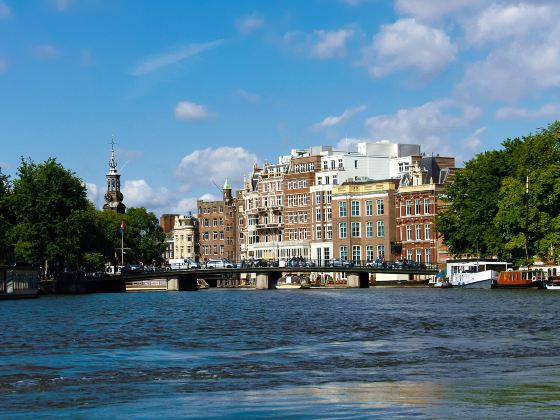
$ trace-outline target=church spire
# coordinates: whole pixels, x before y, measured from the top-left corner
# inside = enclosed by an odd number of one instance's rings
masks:
[[[126,207],[123,203],[123,195],[120,190],[120,175],[117,170],[117,162],[115,156],[115,150],[114,148],[115,142],[113,137],[111,143],[111,158],[109,161],[109,171],[106,176],[107,180],[107,190],[104,197],[106,202],[103,206],[103,210],[113,211],[121,214],[125,212]]]

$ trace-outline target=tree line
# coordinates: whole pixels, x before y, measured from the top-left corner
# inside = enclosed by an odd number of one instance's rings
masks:
[[[560,251],[560,120],[529,135],[502,141],[502,149],[489,151],[477,155],[456,172],[453,182],[447,187],[443,197],[446,207],[436,218],[436,226],[451,254],[457,256],[497,257],[521,265],[539,260],[547,262],[557,262]]]
[[[52,158],[38,164],[22,158],[14,180],[0,171],[0,264],[30,264],[42,268],[42,274],[53,275],[65,271],[81,271],[90,272],[102,270],[106,263],[120,264],[121,252],[121,223],[125,226],[124,237],[125,263],[160,263],[165,246],[165,236],[155,215],[144,208],[128,208],[125,214],[97,210],[87,198],[86,188],[81,179]]]

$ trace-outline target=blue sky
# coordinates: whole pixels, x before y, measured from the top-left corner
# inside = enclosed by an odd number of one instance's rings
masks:
[[[90,198],[100,206],[110,154],[110,140],[114,134],[126,205],[144,206],[157,214],[195,210],[196,198],[220,195],[214,184],[222,185],[227,176],[236,190],[254,162],[271,161],[293,149],[323,144],[344,147],[358,141],[388,139],[395,142],[422,144],[422,151],[455,156],[459,165],[481,151],[498,148],[504,139],[528,134],[560,117],[560,2],[553,0],[514,1],[458,0],[443,2],[439,0],[173,1],[40,0],[34,1],[0,0],[0,168],[14,177],[21,156],[40,162],[52,156],[87,183]]]

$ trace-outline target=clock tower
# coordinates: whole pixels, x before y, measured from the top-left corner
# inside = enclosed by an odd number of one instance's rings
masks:
[[[122,203],[123,199],[123,195],[120,190],[120,175],[117,170],[117,163],[115,158],[114,145],[115,143],[113,139],[111,142],[112,149],[111,158],[109,162],[109,171],[106,176],[107,178],[107,190],[104,197],[106,202],[103,206],[103,210],[109,211],[113,211],[120,214],[125,214],[126,206]]]

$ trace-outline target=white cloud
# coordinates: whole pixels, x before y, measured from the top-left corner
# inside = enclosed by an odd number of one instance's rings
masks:
[[[176,105],[175,110],[175,116],[177,119],[188,120],[201,120],[211,118],[218,115],[209,111],[206,106],[200,105],[193,102],[185,101],[181,101]]]
[[[460,13],[464,13],[465,9],[475,9],[483,5],[488,4],[488,0],[455,0],[451,1],[433,0],[396,0],[395,7],[398,13],[413,16],[423,21],[433,21],[446,16]]]
[[[325,119],[318,123],[314,124],[314,129],[319,130],[332,127],[336,125],[340,124],[346,121],[356,114],[364,111],[367,108],[363,105],[355,108],[350,109],[346,109],[341,115],[337,116],[329,116],[325,118]]]
[[[11,15],[11,9],[6,5],[4,1],[0,0],[0,19],[9,18]]]
[[[342,139],[335,145],[336,150],[346,151],[348,152],[357,151],[357,144],[360,143],[367,142],[371,142],[371,140],[362,138],[350,138],[346,137]]]
[[[176,64],[186,59],[197,55],[208,50],[215,48],[223,44],[223,40],[217,40],[201,44],[191,44],[181,47],[169,52],[145,58],[132,69],[131,74],[135,76],[139,76],[151,73],[171,65]]]
[[[495,41],[511,37],[520,37],[531,33],[532,31],[541,29],[549,25],[550,23],[557,22],[558,16],[558,7],[542,4],[534,4],[516,3],[514,4],[493,4],[482,12],[472,20],[466,24],[466,31],[467,39],[473,43],[485,43],[489,41]]]
[[[552,117],[556,119],[560,119],[560,104],[546,104],[537,109],[532,111],[524,108],[519,108],[509,107],[501,108],[497,110],[495,115],[496,119],[502,120],[523,119],[538,119],[543,118]]]
[[[538,37],[528,40],[517,41],[495,48],[484,60],[471,64],[467,69],[459,88],[468,95],[475,90],[487,97],[500,100],[515,100],[529,93],[533,94],[537,91],[560,87],[560,31],[560,25],[543,38]]]
[[[354,31],[347,29],[336,30],[331,32],[320,30],[314,32],[316,39],[311,48],[311,55],[316,58],[321,59],[327,59],[335,57],[346,56],[346,41],[354,36]]]
[[[143,207],[153,209],[161,209],[166,207],[173,198],[173,194],[166,188],[162,187],[155,191],[143,178],[138,180],[126,180],[122,192],[124,197],[123,201],[127,207]]]
[[[3,59],[5,58],[0,57],[0,74],[5,73],[7,71],[8,65],[7,60]]]
[[[32,48],[32,54],[34,58],[42,60],[48,60],[56,58],[59,56],[59,52],[54,46],[47,44],[43,45],[37,45]]]
[[[96,208],[99,208],[101,204],[101,194],[99,193],[99,189],[97,185],[93,183],[85,183],[87,191],[87,198],[94,204]]]
[[[486,131],[486,127],[481,127],[476,129],[474,133],[470,135],[467,139],[463,141],[462,148],[474,153],[479,151],[480,146],[482,143],[480,136]]]
[[[239,88],[235,90],[236,95],[237,95],[245,99],[250,102],[255,103],[261,102],[260,101],[260,95],[250,92]]]
[[[307,34],[300,32],[289,32],[284,35],[283,39],[285,43],[292,50],[299,54],[308,56],[317,59],[329,59],[337,57],[342,57],[346,55],[346,42],[354,36],[354,31],[351,29],[341,29],[333,31],[316,30],[311,34]]]
[[[227,178],[234,189],[238,186],[242,185],[242,181],[245,175],[249,173],[255,161],[257,161],[257,156],[243,148],[239,147],[220,147],[215,149],[210,148],[195,150],[190,154],[183,157],[176,170],[176,174],[183,179],[185,184],[184,188],[186,189],[195,184],[202,186],[210,186],[214,181],[221,188],[226,178]]]
[[[236,27],[239,32],[246,35],[251,33],[261,28],[264,24],[264,20],[261,16],[254,12],[253,14],[237,20],[236,23]]]
[[[382,25],[380,32],[374,36],[372,45],[363,49],[364,60],[372,77],[380,77],[396,70],[408,68],[414,68],[426,75],[432,75],[438,72],[455,59],[457,52],[457,48],[443,31],[422,24],[413,19],[401,19],[393,24]]]
[[[426,103],[418,107],[398,110],[395,114],[375,116],[368,119],[366,125],[370,132],[370,137],[376,139],[389,139],[395,142],[420,144],[428,151],[436,151],[440,153],[451,153],[451,149],[448,144],[448,135],[458,128],[466,126],[476,120],[481,115],[481,110],[476,107],[460,104],[452,100],[440,100]]]

